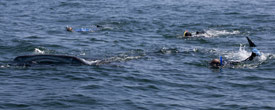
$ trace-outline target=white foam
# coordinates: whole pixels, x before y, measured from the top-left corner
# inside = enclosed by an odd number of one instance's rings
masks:
[[[239,61],[246,60],[244,59],[248,58],[251,54],[252,53],[245,50],[245,46],[241,44],[240,45],[239,51],[235,52],[226,52],[228,53],[224,56],[228,59],[231,59]]]
[[[120,56],[118,57],[112,57],[107,60],[109,60],[113,62],[118,61],[125,61],[129,60],[138,59],[142,57],[140,56]]]
[[[226,59],[233,61],[242,61],[246,59],[250,56],[252,52],[251,51],[247,51],[246,52],[245,47],[244,45],[240,45],[240,47],[238,51],[226,52],[226,54],[224,55]],[[244,68],[242,67],[250,68],[254,68],[258,66],[268,59],[268,55],[269,56],[271,55],[267,53],[262,53],[261,51],[261,56],[257,57],[254,58],[253,61],[245,63],[245,64],[240,67]]]
[[[35,48],[34,53],[37,54],[45,54],[45,51],[38,49],[40,48]]]
[[[234,31],[220,30],[215,30],[212,29],[205,31],[205,33],[197,36],[211,37],[215,37],[225,35],[233,35],[241,33],[238,31]],[[195,36],[195,33],[194,34]]]
[[[84,61],[84,62],[89,65],[93,65],[98,63],[102,61],[100,60],[95,60],[91,61],[83,59],[80,60]]]
[[[80,55],[85,56],[87,54],[85,52],[81,52]]]
[[[137,59],[141,58],[141,56],[127,56],[123,57],[113,57],[103,60],[90,60],[80,59],[89,65],[97,65],[109,63],[114,62],[121,62],[130,60]]]

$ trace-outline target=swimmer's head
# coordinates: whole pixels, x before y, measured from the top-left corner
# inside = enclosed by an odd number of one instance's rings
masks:
[[[96,26],[97,28],[101,28],[103,26],[97,25]]]
[[[215,67],[215,68],[221,66],[220,60],[218,59],[214,59],[210,62],[210,66]]]
[[[73,31],[72,27],[66,27],[66,30],[72,32]]]
[[[184,33],[184,37],[188,37],[193,35],[192,34],[186,30]]]

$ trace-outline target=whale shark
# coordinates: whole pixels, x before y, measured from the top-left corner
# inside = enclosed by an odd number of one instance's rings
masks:
[[[85,60],[86,59],[75,57],[76,56],[60,55],[49,55],[51,54],[47,55],[43,54],[41,55],[28,55],[18,56],[14,59],[14,63],[15,62],[19,64],[64,64],[81,65],[92,65],[92,63]]]

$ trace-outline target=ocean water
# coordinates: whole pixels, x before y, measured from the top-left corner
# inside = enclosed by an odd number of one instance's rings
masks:
[[[275,0],[269,0],[147,0],[46,0],[0,0],[0,7],[0,85],[0,109],[7,110],[150,110],[227,109],[275,109],[275,71],[274,67],[275,39]],[[15,66],[9,65],[17,55],[47,54],[70,55],[92,60],[107,60],[111,63],[94,66],[52,65]],[[211,59],[223,56],[225,60],[241,61],[250,56],[251,52],[245,37],[249,37],[256,45],[263,55],[254,61],[243,65],[218,69],[210,68],[208,64]],[[91,32],[68,32],[64,29],[68,25],[75,29],[82,28],[89,28],[95,30]],[[182,37],[185,30],[194,33],[198,31],[206,31],[204,35],[188,38]],[[96,25],[103,26],[96,29]]]

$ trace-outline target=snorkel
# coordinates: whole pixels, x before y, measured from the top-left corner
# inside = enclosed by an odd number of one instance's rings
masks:
[[[223,63],[222,56],[220,56],[220,57],[220,66],[223,66],[223,64],[222,61]]]

